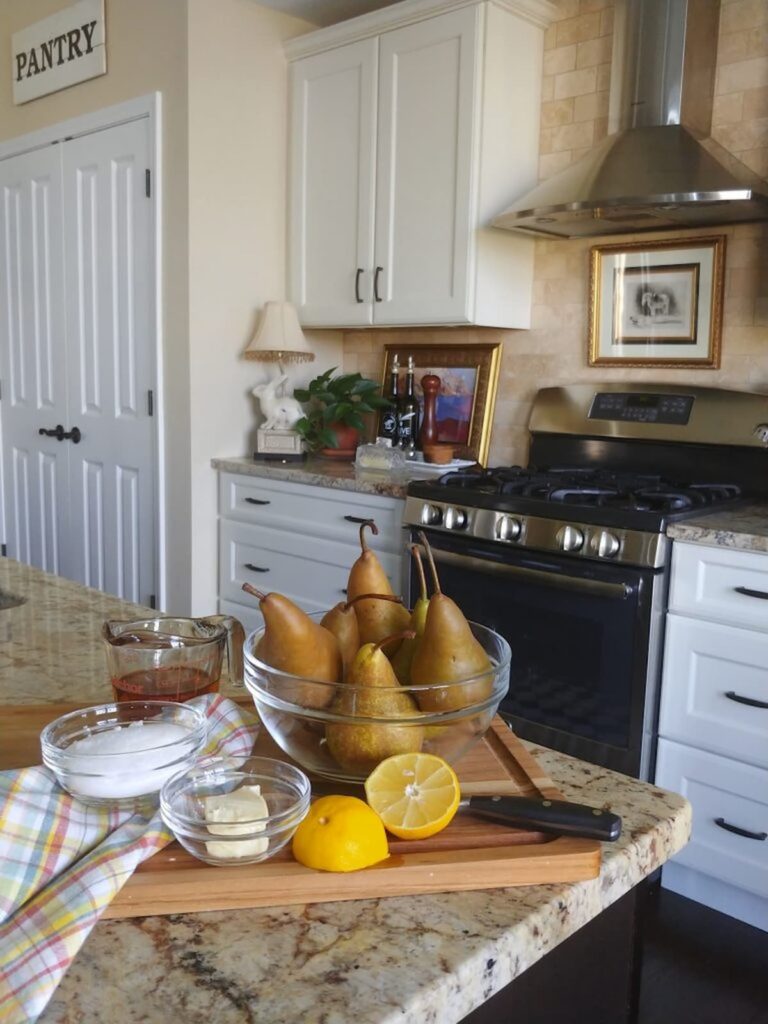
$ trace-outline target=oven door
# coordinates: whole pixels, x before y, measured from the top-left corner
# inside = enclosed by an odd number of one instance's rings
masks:
[[[467,617],[492,628],[507,638],[512,650],[510,686],[499,710],[519,736],[631,775],[647,777],[655,727],[656,657],[649,658],[653,621],[652,604],[664,581],[658,572],[564,556],[516,550],[427,530],[444,592],[457,601]],[[411,599],[416,599],[416,584],[411,574]]]

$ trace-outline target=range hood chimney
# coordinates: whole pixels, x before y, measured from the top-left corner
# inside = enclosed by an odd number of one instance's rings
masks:
[[[575,164],[537,186],[493,220],[493,226],[539,236],[571,238],[768,220],[768,185],[710,138],[720,0],[616,0],[609,116],[609,136]]]

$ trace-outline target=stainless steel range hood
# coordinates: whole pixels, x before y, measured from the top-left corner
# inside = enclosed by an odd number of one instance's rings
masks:
[[[768,185],[710,138],[720,0],[617,0],[610,93],[609,135],[580,161],[532,189],[492,221],[493,226],[545,237],[579,237],[768,220]]]

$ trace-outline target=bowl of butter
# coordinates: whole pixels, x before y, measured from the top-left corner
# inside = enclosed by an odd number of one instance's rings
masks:
[[[169,779],[160,792],[160,806],[163,820],[180,844],[195,857],[209,864],[232,866],[257,863],[273,856],[287,844],[309,808],[311,789],[309,779],[300,769],[282,761],[262,757],[234,758],[211,757],[199,760],[190,768]]]

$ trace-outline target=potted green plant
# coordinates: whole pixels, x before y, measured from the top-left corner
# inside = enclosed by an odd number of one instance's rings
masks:
[[[388,403],[381,395],[379,385],[357,373],[334,375],[336,366],[313,379],[306,389],[294,388],[294,395],[305,408],[306,415],[295,424],[294,428],[302,437],[308,450],[344,460],[353,458],[360,439],[360,432],[366,427],[362,416],[367,413],[373,413]]]

